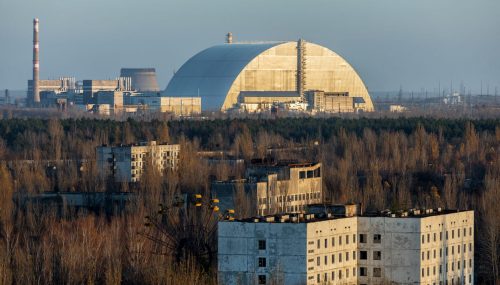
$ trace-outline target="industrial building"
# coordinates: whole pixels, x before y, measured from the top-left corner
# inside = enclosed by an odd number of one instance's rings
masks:
[[[314,214],[288,214],[219,222],[218,229],[218,276],[219,284],[361,284],[474,284],[474,211],[443,210],[439,209],[413,210],[393,214],[387,211],[371,215],[345,215],[341,217],[332,213]],[[356,213],[358,210],[345,210],[344,213]]]
[[[167,170],[174,170],[178,168],[180,145],[176,144],[157,144],[155,140],[147,143],[142,143],[138,145],[104,146],[97,147],[97,164],[101,174],[113,176],[116,182],[137,182],[148,166],[156,167],[159,172]]]
[[[276,163],[264,163],[251,165],[247,170],[244,179],[225,181],[217,181],[212,183],[211,193],[213,198],[218,198],[220,202],[219,206],[222,211],[237,208],[237,199],[243,199],[246,205],[250,205],[247,215],[262,215],[273,214],[283,212],[290,212],[294,213],[304,211],[307,205],[322,202],[322,188],[321,163],[300,163],[278,162]]]
[[[219,110],[226,111],[234,109],[250,111],[266,110],[271,105],[284,105],[286,109],[304,109],[303,104],[309,105],[309,111],[318,112],[339,112],[373,111],[374,107],[366,87],[360,77],[347,61],[328,48],[302,40],[285,42],[233,43],[232,36],[228,36],[227,43],[211,47],[202,51],[191,58],[175,73],[165,90],[165,96],[180,97],[201,97],[203,110]],[[305,95],[312,91],[317,92],[316,96]],[[315,97],[317,101],[308,101]]]

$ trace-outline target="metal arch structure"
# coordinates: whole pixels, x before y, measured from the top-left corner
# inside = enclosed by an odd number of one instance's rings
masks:
[[[252,43],[236,43],[217,45],[204,50],[189,59],[175,74],[167,86],[163,94],[164,96],[185,97],[202,97],[202,110],[219,110],[224,111],[232,108],[240,101],[240,92],[245,91],[289,91],[297,92],[298,60],[297,41],[284,42]],[[327,48],[310,42],[302,41],[303,49],[307,51],[300,60],[303,65],[302,73],[307,75],[307,81],[306,90],[319,90],[327,92],[347,92],[350,97],[361,97],[365,103],[364,111],[373,111],[374,107],[368,91],[361,78],[350,64],[338,54]]]

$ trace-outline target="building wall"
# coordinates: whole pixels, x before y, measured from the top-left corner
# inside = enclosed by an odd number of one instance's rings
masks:
[[[147,165],[153,165],[161,172],[166,169],[177,169],[179,161],[179,157],[180,145],[157,145],[151,142],[151,145],[137,146],[107,147],[97,147],[97,159],[99,168],[103,174],[112,174],[116,181],[123,182],[135,182],[139,181]]]
[[[356,217],[335,220],[331,220],[315,223],[307,223],[307,284],[326,284],[330,282],[334,284],[356,284],[358,252],[357,251],[357,228]]]
[[[420,256],[421,263],[420,282],[423,284],[430,284],[449,281],[449,284],[474,284],[474,215],[473,211],[467,211],[453,214],[428,217],[422,219],[420,227],[421,234],[420,241]]]
[[[219,281],[235,281],[234,276],[252,276],[280,271],[282,279],[291,280],[297,276],[287,272],[305,272],[306,280],[301,279],[303,284],[386,284],[392,282],[399,284],[474,284],[474,211],[467,211],[455,213],[440,213],[432,215],[409,217],[372,217],[360,216],[345,218],[281,223],[272,217],[272,221],[224,222],[219,222]],[[271,245],[281,238],[279,243],[287,241],[294,247],[281,251],[270,247],[264,251],[254,251],[259,239]],[[257,267],[258,257],[264,257],[270,261],[265,268]],[[276,269],[275,264],[288,264],[288,267]],[[288,261],[292,253],[296,257],[292,262]],[[239,259],[232,259],[236,254]],[[241,260],[246,262],[243,267]]]
[[[265,276],[268,285],[273,279],[278,284],[302,285],[306,283],[306,224],[291,224],[245,223],[219,222],[218,227],[218,262],[219,284],[223,285],[242,284],[258,284],[258,276]],[[264,249],[259,250],[259,241],[265,241]],[[259,265],[259,258],[265,259],[265,266]]]

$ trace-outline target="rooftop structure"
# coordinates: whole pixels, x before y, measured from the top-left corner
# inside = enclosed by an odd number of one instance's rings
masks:
[[[363,99],[365,104],[359,107],[364,111],[373,111],[373,105],[367,90],[361,79],[352,67],[339,55],[325,47],[312,43],[301,41],[254,43],[237,43],[227,40],[228,43],[211,47],[202,51],[191,58],[177,71],[169,83],[164,93],[165,96],[193,97],[198,96],[202,97],[202,109],[207,110],[228,110],[234,108],[239,102],[243,102],[243,92],[295,92],[298,100],[305,100],[304,93],[310,90],[320,90],[326,92],[345,92],[350,97]],[[284,96],[275,96],[270,93],[266,94],[278,98]]]
[[[131,145],[110,147],[106,146],[97,147],[97,163],[101,173],[104,175],[112,175],[117,182],[135,182],[139,181],[141,176],[147,167],[156,167],[160,173],[168,169],[174,170],[178,167],[179,157],[180,145],[176,144],[157,144],[155,140],[150,142],[142,143],[139,145]]]
[[[344,216],[331,213],[309,214],[286,214],[219,222],[218,243],[218,264],[219,284],[292,284],[474,284],[474,212],[436,209],[415,210],[393,213],[386,211],[369,215],[351,215],[356,207],[344,208]]]

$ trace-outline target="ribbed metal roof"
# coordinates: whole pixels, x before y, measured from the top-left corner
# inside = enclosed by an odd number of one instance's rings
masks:
[[[227,94],[233,82],[249,62],[263,52],[284,42],[267,42],[265,43],[240,43],[226,44],[214,46],[204,50],[189,59],[174,75],[164,92],[163,96],[188,97],[195,97],[199,96],[203,98],[202,105],[202,110],[219,110],[223,104]]]

